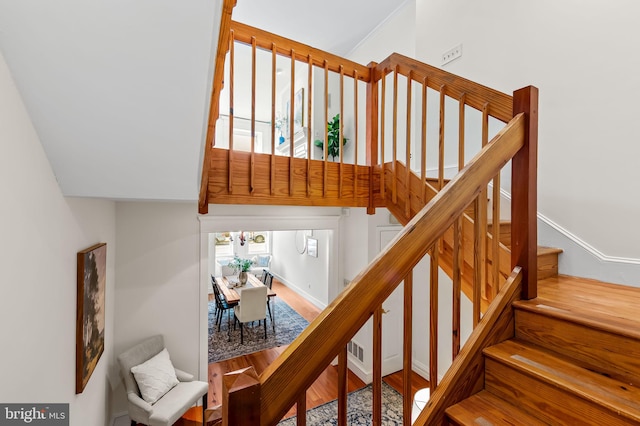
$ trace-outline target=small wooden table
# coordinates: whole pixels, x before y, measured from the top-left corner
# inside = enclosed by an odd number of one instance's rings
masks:
[[[240,302],[240,293],[243,288],[247,288],[247,286],[257,287],[264,286],[264,283],[253,274],[247,272],[247,282],[244,286],[236,287],[229,287],[230,283],[227,277],[221,277],[216,279],[218,287],[226,299],[228,304],[232,305]],[[274,310],[270,308],[271,301],[277,294],[271,289],[267,289],[267,305],[269,309],[270,317],[272,324],[273,331],[275,332]]]

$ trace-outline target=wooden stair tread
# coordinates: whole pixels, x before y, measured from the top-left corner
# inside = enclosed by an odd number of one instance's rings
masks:
[[[558,276],[539,281],[538,286],[538,297],[532,300],[515,302],[514,307],[532,312],[536,312],[613,333],[640,340],[640,318],[637,313],[640,305],[640,288],[635,288],[575,277],[563,276]]]
[[[513,405],[499,398],[487,391],[482,391],[474,395],[447,409],[446,414],[453,423],[459,425],[484,425],[488,426],[495,425],[530,426],[541,426],[546,424]]]
[[[545,383],[556,389],[560,389],[578,397],[592,404],[605,408],[619,416],[640,423],[640,389],[633,386],[626,385],[614,379],[601,375],[580,367],[565,359],[533,346],[516,340],[510,340],[485,349],[484,353],[486,357]]]
[[[563,250],[559,248],[550,247],[542,246],[538,246],[537,251],[537,255],[540,256],[552,254],[559,254],[563,252]]]

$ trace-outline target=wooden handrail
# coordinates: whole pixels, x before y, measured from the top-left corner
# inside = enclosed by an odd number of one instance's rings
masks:
[[[311,57],[311,64],[323,68],[325,59],[329,70],[339,74],[341,65],[343,68],[344,74],[353,77],[356,70],[358,79],[366,82],[370,81],[371,72],[368,67],[322,50],[311,47],[307,45],[236,21],[231,21],[230,29],[234,31],[234,36],[236,41],[251,45],[251,41],[254,36],[258,47],[267,50],[271,50],[274,44],[277,54],[287,57],[291,57],[291,52],[294,51],[294,60],[302,62],[310,62],[309,57]]]
[[[222,7],[222,13],[218,39],[218,44],[216,53],[214,74],[212,84],[212,90],[207,131],[204,147],[202,173],[199,197],[199,214],[208,214],[208,183],[211,158],[211,150],[215,133],[215,127],[217,119],[219,115],[219,105],[220,95],[223,85],[225,59],[229,44],[231,19],[233,8],[235,7],[237,0],[224,0]]]
[[[421,84],[426,78],[428,86],[438,92],[442,86],[446,86],[446,95],[457,100],[464,98],[465,104],[481,111],[487,102],[489,106],[488,114],[506,123],[510,121],[513,115],[512,105],[513,107],[512,97],[506,94],[423,63],[397,53],[393,53],[378,65],[372,78],[377,81],[390,72],[397,70],[398,73],[411,78]]]
[[[501,169],[523,146],[525,127],[524,114],[519,114],[482,149],[453,180],[422,209],[371,264],[353,280],[351,285],[332,302],[271,365],[267,367],[260,377],[261,389],[261,425],[274,425],[339,352],[397,286],[449,226],[463,213],[465,208]]]

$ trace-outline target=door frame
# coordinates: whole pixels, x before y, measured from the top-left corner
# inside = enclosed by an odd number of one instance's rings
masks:
[[[283,231],[315,229],[332,231],[328,277],[329,279],[328,300],[333,300],[342,289],[342,277],[343,262],[341,254],[341,215],[313,216],[286,216],[233,216],[227,215],[221,216],[203,215],[198,217],[200,224],[200,264],[199,343],[199,372],[201,380],[207,380],[208,374],[208,311],[209,255],[209,233],[224,232],[230,229],[248,231]],[[255,206],[249,206],[247,210],[251,209]],[[258,212],[259,208],[251,210]]]

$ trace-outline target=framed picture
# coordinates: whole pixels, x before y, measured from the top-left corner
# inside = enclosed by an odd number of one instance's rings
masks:
[[[100,243],[77,253],[77,306],[76,329],[76,394],[82,393],[92,374],[104,350],[105,308],[106,264],[106,243]]]
[[[318,240],[315,238],[307,238],[307,251],[309,256],[318,258]]]
[[[301,129],[304,125],[304,113],[303,115],[304,107],[303,109],[304,101],[304,88],[301,88],[296,92],[294,100],[294,133]]]

